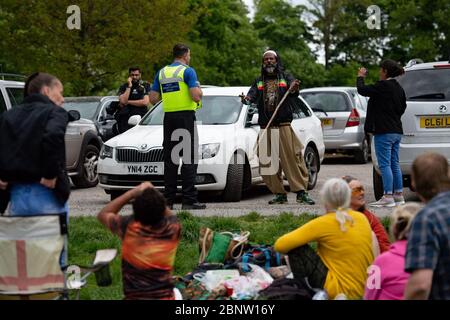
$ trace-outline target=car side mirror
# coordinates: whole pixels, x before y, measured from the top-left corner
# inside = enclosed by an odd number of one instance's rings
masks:
[[[142,119],[140,115],[134,115],[129,118],[128,123],[131,126],[136,126],[141,120]]]
[[[75,110],[72,110],[68,111],[68,114],[69,122],[77,121],[80,120],[81,116],[79,112],[80,111]]]
[[[259,114],[253,114],[251,121],[251,124],[254,125],[258,125],[259,118]]]

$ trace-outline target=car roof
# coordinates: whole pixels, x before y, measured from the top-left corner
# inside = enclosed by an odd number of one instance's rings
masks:
[[[118,97],[116,96],[85,96],[81,97],[65,97],[65,102],[99,102],[108,99],[118,99]]]
[[[318,87],[303,89],[300,92],[300,93],[305,92],[314,92],[327,91],[340,92],[344,91],[348,92],[351,91],[355,91],[357,90],[356,87],[342,86],[338,86],[334,87]]]
[[[250,88],[251,87],[237,86],[235,87],[210,87],[202,89],[203,92],[205,96],[219,95],[220,96],[238,96],[242,94],[242,93],[247,94]]]
[[[24,82],[16,81],[4,80],[0,80],[0,84],[6,86],[22,86],[22,88],[25,84]]]
[[[410,71],[428,69],[434,69],[434,66],[449,65],[450,65],[450,62],[448,61],[441,61],[437,62],[433,62],[421,63],[417,63],[409,67],[405,67],[405,71],[407,72]]]
[[[65,97],[65,102],[86,102],[97,101],[101,101],[102,97],[97,96],[94,96],[90,97]]]

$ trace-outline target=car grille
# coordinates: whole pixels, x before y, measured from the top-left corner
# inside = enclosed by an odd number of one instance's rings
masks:
[[[107,185],[116,186],[132,187],[136,186],[145,181],[150,181],[154,186],[159,187],[164,187],[164,175],[111,175],[99,174],[100,183]],[[216,180],[213,175],[209,174],[201,174],[196,176],[195,181],[195,185],[209,184],[216,183]],[[182,178],[178,174],[177,179],[177,186],[182,187]]]
[[[152,149],[148,151],[144,152],[139,151],[135,149],[117,149],[117,161],[120,162],[136,163],[157,162],[163,162],[164,160],[163,149],[162,148],[158,149]]]

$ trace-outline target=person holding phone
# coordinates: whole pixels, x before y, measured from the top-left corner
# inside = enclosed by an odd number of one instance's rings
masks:
[[[356,83],[358,92],[360,95],[369,97],[366,120],[364,129],[367,134],[374,134],[375,152],[378,160],[383,182],[384,195],[379,201],[369,204],[369,206],[378,207],[392,207],[405,203],[403,195],[403,180],[399,162],[399,147],[403,132],[401,117],[406,109],[406,95],[403,89],[395,78],[404,74],[404,69],[396,62],[392,60],[386,60],[381,63],[380,68],[379,81],[372,85],[365,85],[364,80],[367,75],[367,69],[363,68],[359,69]]]
[[[119,109],[115,115],[119,133],[123,133],[131,128],[128,124],[129,118],[134,115],[139,115],[142,117],[148,112],[148,106],[150,102],[149,95],[151,87],[149,83],[141,80],[141,72],[139,67],[133,67],[129,69],[129,76],[126,83],[119,88]]]

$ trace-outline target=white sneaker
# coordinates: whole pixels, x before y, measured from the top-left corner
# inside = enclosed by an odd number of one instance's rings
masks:
[[[402,197],[404,196],[398,196],[394,195],[394,201],[396,206],[402,206],[400,205],[405,204],[405,198]]]
[[[395,195],[395,193],[393,197],[394,199],[395,205],[397,206],[405,204],[405,200],[403,196],[404,195]]]
[[[386,196],[384,195],[381,199],[375,202],[369,204],[369,206],[376,207],[394,207],[396,206],[396,202],[395,202],[393,197],[391,196]]]

